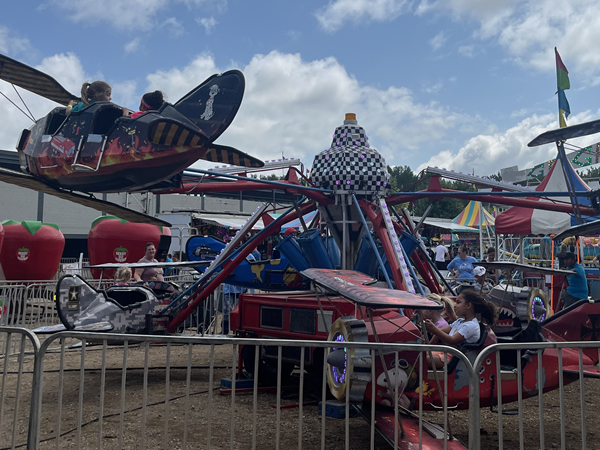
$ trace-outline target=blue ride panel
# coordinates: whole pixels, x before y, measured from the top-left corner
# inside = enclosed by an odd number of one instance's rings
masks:
[[[327,249],[328,255],[334,266],[337,269],[341,268],[341,253],[339,248],[333,237],[329,236],[327,239]]]
[[[380,268],[374,251],[369,241],[368,237],[365,233],[362,237],[362,241],[353,270],[366,274],[376,279]],[[376,244],[379,254],[383,255],[383,250],[381,246]]]
[[[280,251],[296,270],[300,272],[300,271],[308,269],[310,267],[306,257],[304,253],[292,235],[289,235],[284,238],[275,248]]]
[[[308,283],[291,264],[288,258],[284,256],[277,259],[254,261],[246,259],[238,265],[230,275],[225,279],[224,283],[250,289],[273,290],[285,290],[308,289]],[[189,260],[203,263],[195,268],[202,273],[222,250],[226,244],[212,237],[196,236],[189,239],[186,248]],[[229,259],[233,259],[239,252],[239,249],[235,249]]]
[[[410,258],[415,249],[419,246],[419,240],[409,233],[405,231],[401,231],[400,242],[408,258]]]
[[[300,234],[296,239],[300,247],[304,253],[308,262],[310,268],[314,268],[335,269],[334,265],[330,258],[321,235],[321,230],[317,228],[318,229],[310,229]]]

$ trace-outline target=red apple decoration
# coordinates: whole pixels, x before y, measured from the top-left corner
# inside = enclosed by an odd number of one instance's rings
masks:
[[[35,221],[27,221],[19,222],[8,220],[2,222],[5,238],[2,242],[2,246],[0,250],[0,261],[6,280],[52,280],[58,271],[65,244],[65,238],[57,225]]]
[[[112,216],[101,216],[93,221],[88,237],[88,249],[90,265],[109,263],[135,263],[145,255],[145,247],[148,242],[152,242],[158,250],[161,236],[171,236],[170,228],[149,224],[134,223]],[[92,269],[92,275],[96,278],[110,278],[114,277],[115,270],[104,270],[103,275],[101,269]]]

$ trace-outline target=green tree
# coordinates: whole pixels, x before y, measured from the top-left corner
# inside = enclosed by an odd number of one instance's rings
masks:
[[[435,198],[424,198],[410,204],[404,204],[414,215],[421,216],[432,203],[433,207],[429,215],[433,217],[453,219],[465,208],[469,201],[446,197],[437,197]],[[392,192],[414,192],[426,189],[429,183],[429,177],[421,180],[413,173],[409,166],[397,166],[389,168],[391,182]],[[442,188],[455,190],[472,192],[477,190],[472,184],[457,181],[443,180],[440,181]]]

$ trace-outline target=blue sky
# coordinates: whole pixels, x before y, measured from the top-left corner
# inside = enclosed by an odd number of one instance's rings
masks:
[[[234,122],[218,141],[268,160],[279,156],[298,157],[309,167],[315,154],[329,146],[333,129],[341,123],[345,112],[355,112],[369,136],[371,145],[381,151],[389,165],[409,165],[414,171],[428,164],[487,175],[509,165],[532,166],[556,155],[551,145],[529,150],[525,144],[539,133],[557,126],[556,76],[553,49],[556,45],[570,73],[572,90],[567,91],[572,113],[569,125],[598,118],[598,85],[600,81],[600,25],[600,3],[590,0],[337,0],[326,1],[250,0],[48,0],[44,2],[3,2],[0,18],[0,52],[49,73],[72,92],[78,93],[82,82],[103,79],[113,85],[113,102],[135,109],[143,92],[160,88],[172,102],[213,73],[238,68],[245,73],[247,86],[244,101]],[[13,149],[20,130],[32,124],[0,97],[0,148]],[[55,106],[51,102],[27,94],[23,95],[37,118]],[[0,81],[0,90],[14,99],[12,88]],[[597,140],[592,137],[574,142],[584,146]]]

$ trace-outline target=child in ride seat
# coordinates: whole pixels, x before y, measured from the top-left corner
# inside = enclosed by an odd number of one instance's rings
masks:
[[[444,306],[444,310],[423,310],[422,315],[424,319],[428,319],[434,323],[438,328],[442,328],[448,326],[450,321],[450,323],[454,322],[457,318],[452,300],[447,297],[434,294],[427,294],[427,298],[441,302]],[[445,318],[441,316],[444,314],[447,317]]]
[[[433,345],[439,341],[447,345],[454,346],[465,343],[477,343],[480,337],[480,328],[478,316],[488,325],[494,325],[496,314],[495,306],[491,303],[487,301],[478,293],[472,289],[468,289],[461,292],[457,298],[455,308],[456,314],[459,318],[450,325],[439,329],[429,318],[424,321],[427,331],[433,335],[431,342]],[[436,368],[444,368],[444,352],[433,352],[433,361]]]
[[[72,112],[82,111],[87,106],[98,101],[107,102],[111,102],[112,89],[110,85],[103,81],[99,80],[91,83],[87,82],[82,84],[81,93],[81,102],[70,101],[66,109],[66,115],[68,115]],[[123,108],[123,116],[127,116],[131,113],[127,108]]]
[[[118,286],[124,286],[128,285],[132,277],[132,272],[130,268],[128,267],[122,266],[117,269],[115,276],[115,285]]]
[[[157,91],[147,93],[143,95],[139,108],[139,112],[134,112],[131,116],[132,119],[137,117],[143,114],[144,112],[152,110],[159,110],[164,102],[164,97],[162,92],[157,90]]]

